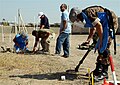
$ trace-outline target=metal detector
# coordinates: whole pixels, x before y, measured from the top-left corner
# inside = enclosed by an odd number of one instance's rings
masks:
[[[80,60],[78,65],[76,66],[75,71],[76,72],[78,72],[78,70],[80,66],[83,62],[89,53],[95,46],[97,42],[98,37],[99,36],[95,33],[93,37],[93,42],[89,47],[87,51],[81,60]]]
[[[97,42],[98,38],[98,36],[96,32],[93,36],[93,42],[89,47],[86,53],[85,54],[79,62],[79,63],[76,67],[74,71],[76,72],[78,72],[78,70],[80,66],[83,62],[89,53],[95,46]],[[72,71],[74,70],[68,70],[66,72]]]
[[[87,51],[80,61],[79,60],[79,64],[75,67],[75,70],[66,70],[66,72],[78,72],[78,70],[80,66],[83,62],[89,53],[95,46],[98,40],[98,34],[96,32],[93,36],[93,42],[89,47]]]

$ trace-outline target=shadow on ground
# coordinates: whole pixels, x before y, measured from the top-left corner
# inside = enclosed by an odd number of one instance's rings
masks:
[[[13,75],[8,77],[13,78],[14,77],[27,78],[35,79],[42,80],[57,80],[55,79],[60,80],[61,80],[61,76],[65,76],[66,80],[72,80],[70,81],[77,79],[83,79],[88,80],[88,76],[87,78],[86,76],[82,74],[70,73],[62,72],[58,72],[56,73],[52,73],[38,74],[33,74],[19,75]]]

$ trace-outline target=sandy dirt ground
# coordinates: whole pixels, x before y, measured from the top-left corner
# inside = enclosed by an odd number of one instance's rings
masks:
[[[85,54],[86,50],[81,50],[77,49],[78,44],[79,44],[86,40],[87,36],[88,35],[70,35],[70,44],[71,42],[70,51],[70,57],[68,58],[64,58],[60,56],[64,53],[62,51],[61,55],[53,55],[55,50],[55,45],[57,36],[57,34],[55,39],[51,41],[50,50],[50,55],[40,54],[19,54],[7,52],[5,53],[0,52],[0,85],[89,85],[88,82],[88,77],[87,77],[84,75],[88,72],[88,68],[90,68],[91,71],[94,70],[95,66],[96,59],[97,57],[97,53],[94,54],[94,53],[93,49],[88,55],[83,64],[80,66],[79,71],[78,73],[66,73],[66,70],[75,68],[79,61],[83,56]],[[117,35],[117,53],[118,54],[114,55],[113,45],[112,44],[111,50],[111,54],[113,57],[114,61],[115,69],[117,80],[120,80],[120,35]],[[14,36],[14,34],[10,35],[12,36],[10,39],[8,34],[5,34],[4,41],[3,43],[2,41],[2,37],[0,33],[0,46],[8,47],[12,48],[13,47],[13,43],[12,40]],[[32,50],[33,46],[34,38],[30,33],[29,35],[29,49]],[[109,79],[107,80],[113,80],[112,78],[112,74],[110,66],[109,69]],[[60,81],[61,76],[65,76],[66,80],[62,81],[61,79]],[[100,82],[96,83],[94,84],[96,85],[102,85],[103,81]],[[1,51],[2,51],[1,47],[0,50]]]

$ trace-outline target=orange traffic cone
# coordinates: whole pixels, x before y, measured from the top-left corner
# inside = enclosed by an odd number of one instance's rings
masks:
[[[109,82],[109,85],[115,85],[113,83]],[[119,84],[118,83],[118,85],[119,85]]]
[[[101,85],[108,85],[110,84],[106,81],[106,77],[104,80],[104,84]]]

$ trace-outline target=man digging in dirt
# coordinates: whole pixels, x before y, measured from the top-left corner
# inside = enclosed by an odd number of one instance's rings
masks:
[[[33,53],[35,53],[40,50],[36,50],[37,45],[39,42],[40,37],[41,39],[40,41],[42,48],[40,51],[43,53],[49,53],[50,49],[49,48],[50,44],[49,46],[50,42],[50,40],[54,38],[55,37],[55,33],[51,32],[50,31],[50,30],[45,29],[42,29],[38,30],[34,30],[32,31],[32,35],[35,36],[35,41],[33,49]]]
[[[96,81],[103,80],[101,79],[108,78],[108,69],[109,63],[110,47],[112,39],[115,39],[115,31],[117,30],[118,26],[118,22],[117,17],[114,13],[113,11],[107,9],[100,6],[92,6],[90,7],[85,8],[87,9],[81,10],[76,7],[77,8],[72,8],[70,12],[70,15],[69,15],[71,22],[73,22],[74,24],[75,21],[84,23],[84,27],[88,27],[91,28],[90,31],[89,35],[86,41],[81,45],[85,44],[83,45],[88,45],[93,36],[96,31],[97,31],[99,39],[96,45],[95,49],[98,50],[98,55],[96,65],[95,71],[94,69],[93,73],[95,82]]]

